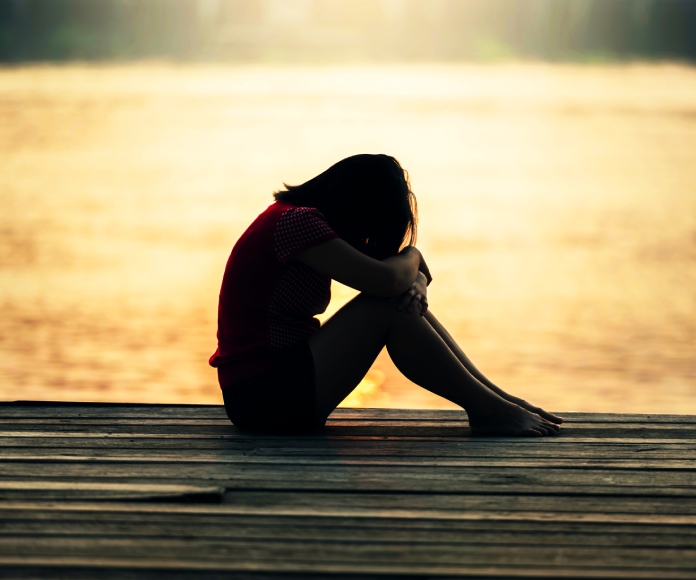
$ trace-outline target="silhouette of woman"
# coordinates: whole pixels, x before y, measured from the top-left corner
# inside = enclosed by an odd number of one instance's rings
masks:
[[[302,185],[290,186],[274,194],[275,201],[254,221],[236,243],[227,262],[219,298],[218,348],[209,361],[217,370],[229,419],[241,429],[259,432],[278,433],[307,432],[322,426],[330,413],[356,387],[384,346],[398,369],[414,383],[461,406],[467,412],[473,435],[543,436],[557,433],[562,419],[503,391],[478,371],[428,307],[427,288],[432,279],[426,262],[416,246],[417,206],[405,172],[393,156],[361,154],[346,158]],[[329,302],[332,278],[362,292],[322,325],[313,316],[324,311]]]

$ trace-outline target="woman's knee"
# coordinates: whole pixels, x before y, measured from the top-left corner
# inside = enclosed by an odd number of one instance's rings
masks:
[[[419,311],[410,311],[399,303],[398,299],[387,297],[374,296],[361,293],[356,298],[364,307],[370,316],[407,317],[421,318]]]

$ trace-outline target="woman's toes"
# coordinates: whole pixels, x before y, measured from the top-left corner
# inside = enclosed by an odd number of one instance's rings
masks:
[[[550,421],[556,424],[560,424],[563,423],[563,418],[562,418],[551,413],[544,412],[545,414],[545,418]]]
[[[553,424],[548,421],[542,419],[540,422],[535,428],[541,431],[543,435],[555,435],[557,432],[557,426]]]
[[[556,424],[559,424],[563,422],[562,418],[546,411],[536,406],[533,411],[534,412],[546,420]]]

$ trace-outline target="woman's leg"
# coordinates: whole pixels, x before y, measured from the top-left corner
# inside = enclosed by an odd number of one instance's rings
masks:
[[[557,433],[558,426],[504,399],[479,382],[464,366],[428,321],[417,314],[399,310],[385,299],[359,295],[333,316],[309,341],[314,359],[317,393],[317,416],[321,421],[356,387],[385,345],[394,363],[405,376],[417,384],[463,407],[467,412],[472,430],[476,434],[526,435],[544,435]]]
[[[441,323],[437,320],[432,312],[429,311],[423,316],[431,325],[447,345],[461,363],[477,380],[494,392],[506,400],[516,404],[552,422],[559,424],[563,422],[562,418],[546,411],[527,402],[522,399],[509,394],[495,385],[479,371],[458,345]]]

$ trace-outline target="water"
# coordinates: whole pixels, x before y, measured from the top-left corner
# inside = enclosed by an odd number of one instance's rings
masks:
[[[218,403],[220,399],[215,374],[206,362],[215,347],[216,300],[223,268],[231,246],[249,222],[270,202],[270,193],[282,184],[302,182],[341,158],[359,152],[384,152],[396,156],[409,171],[422,215],[418,241],[434,275],[429,304],[482,371],[504,388],[554,410],[696,413],[696,69],[674,65],[571,66],[557,65],[322,67],[318,68],[185,66],[152,63],[139,65],[0,68],[0,400],[19,399]],[[452,407],[403,380],[383,353],[358,391],[345,402],[356,406]],[[331,312],[353,294],[335,286]]]

